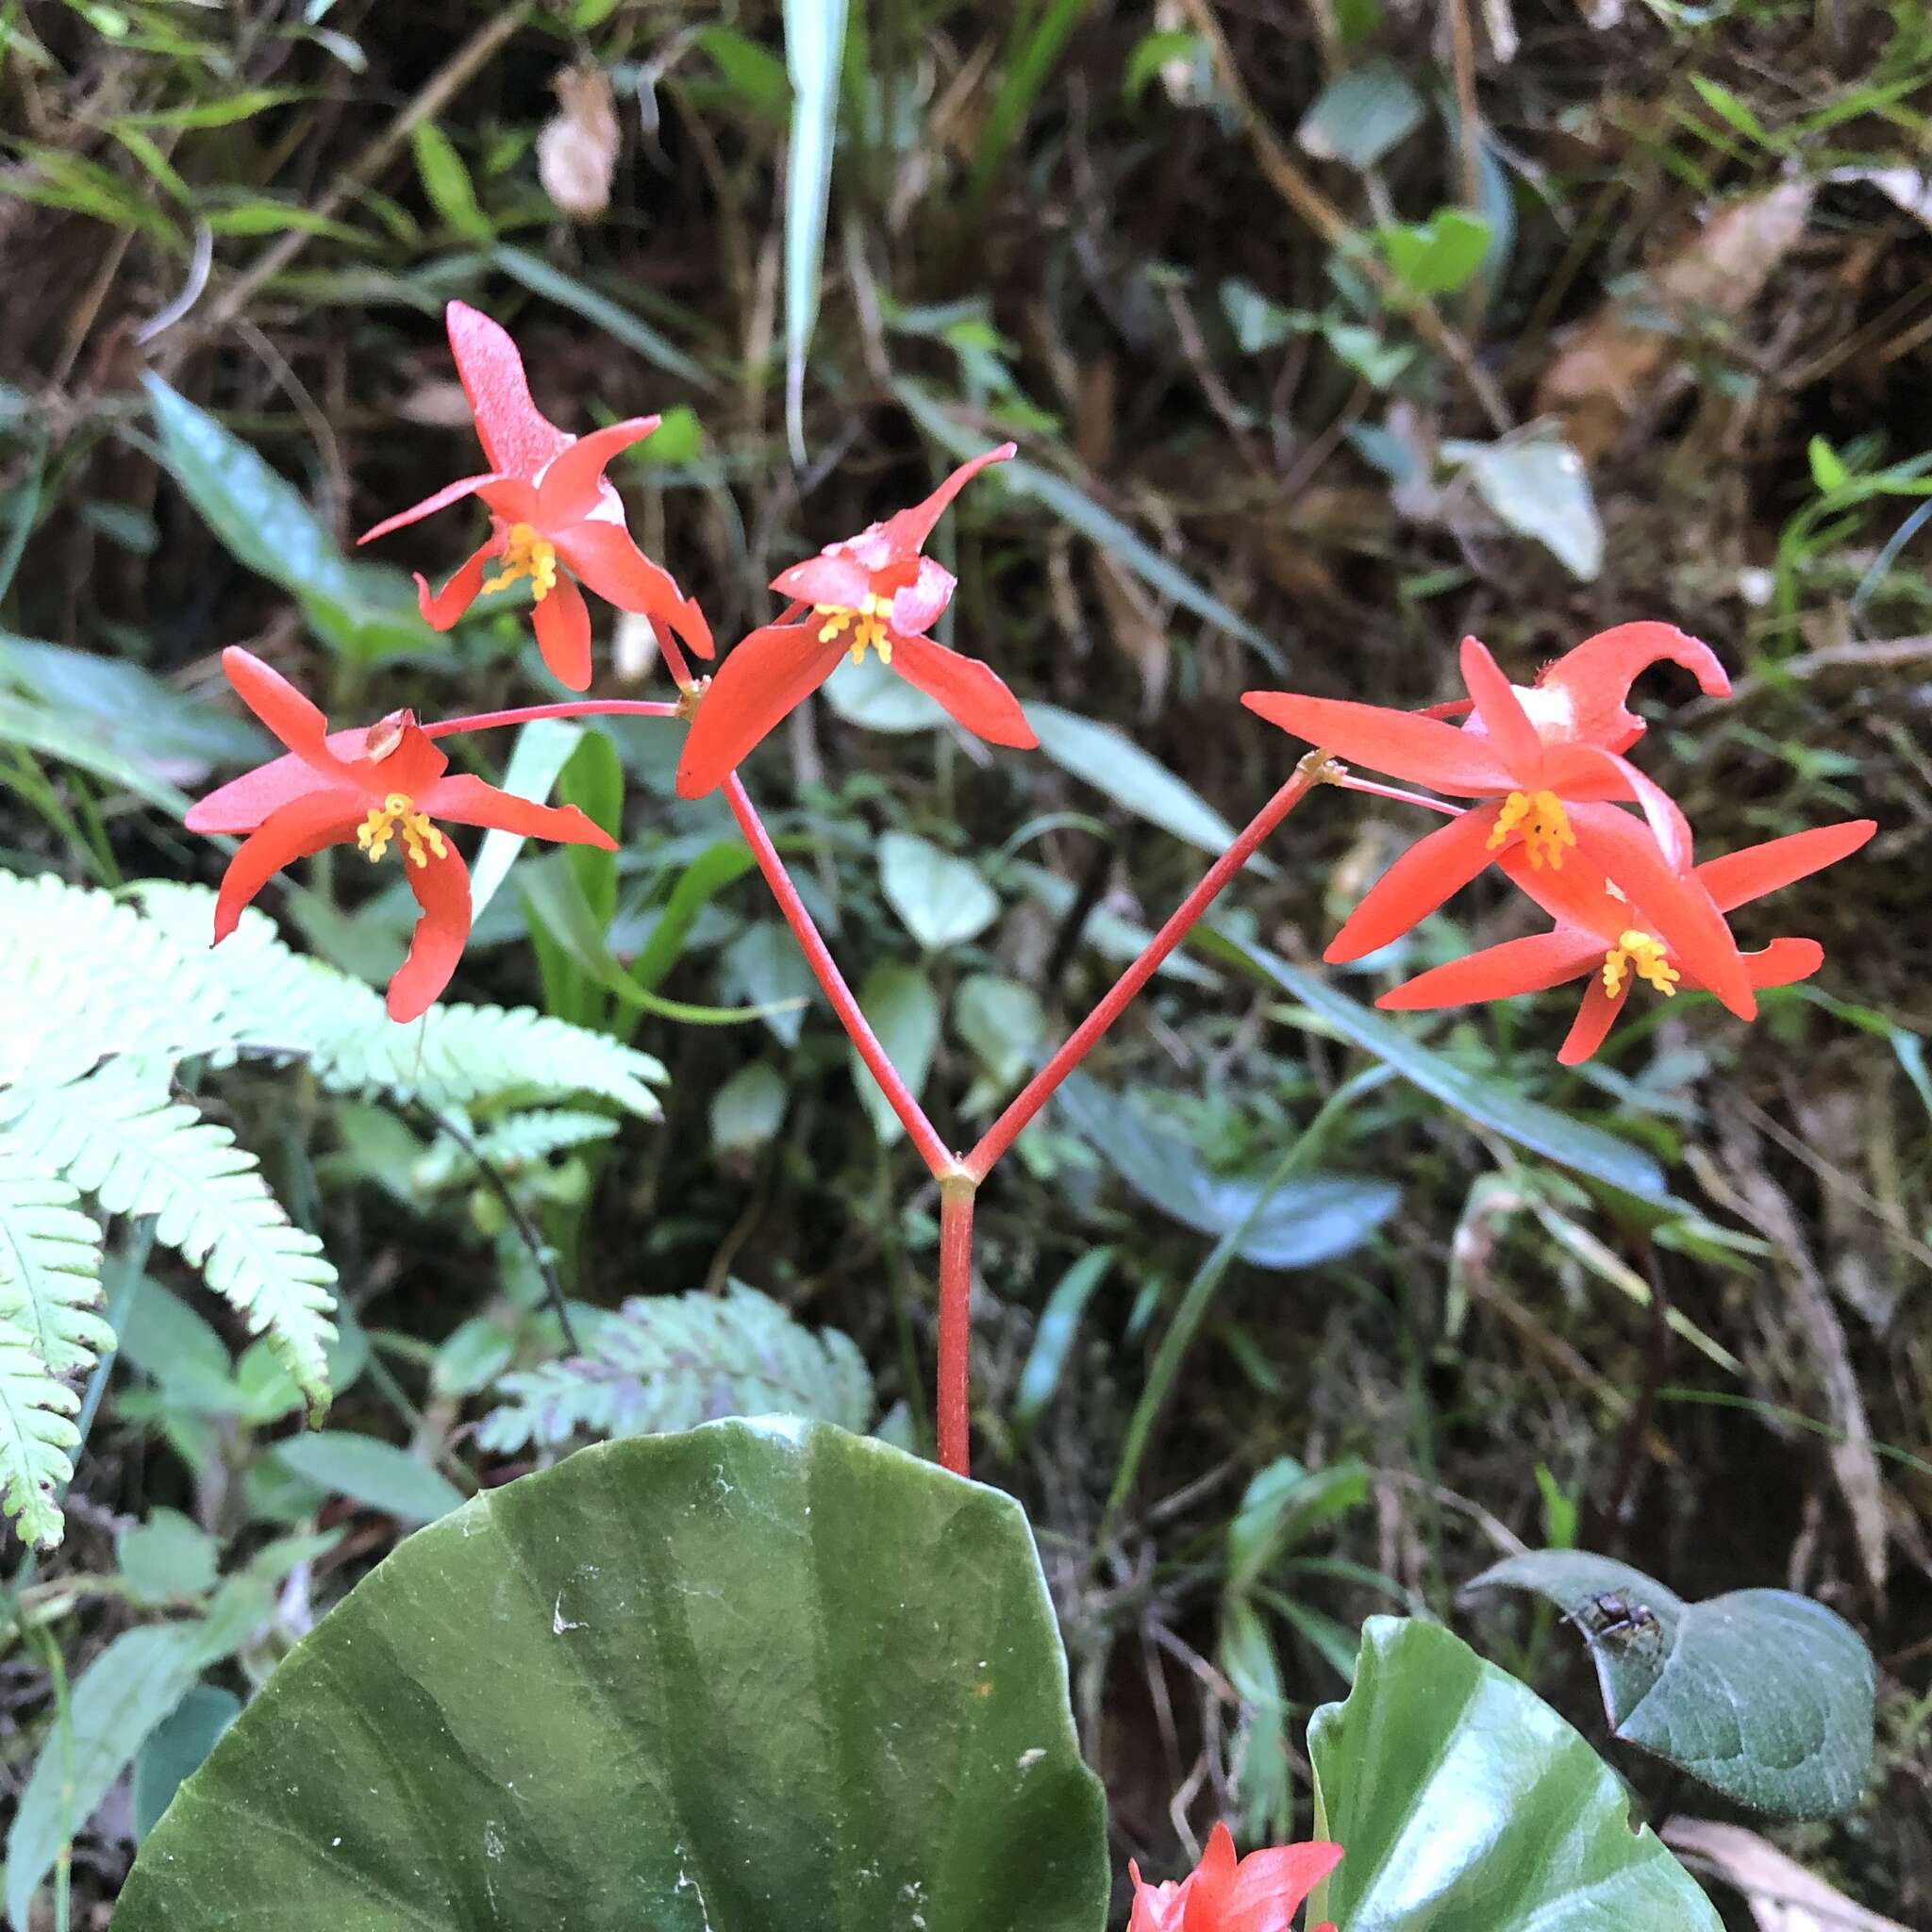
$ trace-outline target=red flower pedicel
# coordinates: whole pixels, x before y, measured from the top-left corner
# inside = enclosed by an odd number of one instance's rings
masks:
[[[1603,872],[1586,862],[1566,869],[1560,878],[1534,873],[1514,851],[1503,860],[1507,873],[1557,921],[1554,930],[1491,946],[1417,975],[1381,996],[1376,1005],[1390,1009],[1421,1010],[1546,990],[1589,975],[1590,987],[1557,1058],[1566,1065],[1579,1064],[1596,1052],[1639,980],[1670,998],[1680,984],[1695,988],[1702,983],[1694,973],[1680,968],[1669,947],[1649,927],[1644,908],[1613,889]],[[1875,821],[1861,820],[1811,829],[1742,849],[1697,866],[1694,877],[1723,913],[1767,894],[1852,855],[1874,834]],[[1740,956],[1752,988],[1790,985],[1811,975],[1823,962],[1823,949],[1807,938],[1778,938],[1761,951]]]
[[[848,650],[856,662],[873,648],[883,663],[939,703],[959,724],[991,742],[1024,749],[1038,744],[1012,692],[989,666],[935,643],[925,634],[945,608],[957,585],[952,574],[922,552],[939,518],[969,479],[989,465],[1013,457],[1010,441],[957,468],[924,502],[783,571],[771,588],[811,609],[802,622],[793,616],[752,631],[731,651],[700,702],[678,766],[676,790],[689,799],[713,791],[778,722],[828,678]]]
[[[1342,1857],[1341,1846],[1319,1842],[1260,1850],[1238,1859],[1227,1826],[1217,1822],[1198,1867],[1186,1879],[1149,1886],[1141,1879],[1137,1863],[1129,1864],[1136,1897],[1126,1932],[1289,1932],[1296,1910]],[[1331,1925],[1315,1932],[1335,1932]]]
[[[1296,736],[1391,776],[1486,801],[1417,841],[1365,896],[1324,955],[1336,964],[1362,958],[1406,932],[1490,864],[1522,854],[1532,870],[1558,873],[1572,851],[1588,858],[1630,898],[1643,904],[1661,939],[1730,1009],[1748,1021],[1756,1010],[1748,972],[1708,892],[1691,878],[1691,837],[1680,810],[1662,790],[1621,756],[1645,728],[1624,703],[1636,675],[1664,658],[1690,668],[1711,696],[1728,692],[1728,679],[1707,646],[1667,625],[1625,625],[1587,641],[1545,670],[1533,688],[1512,687],[1479,640],[1463,640],[1460,663],[1474,711],[1459,729],[1438,716],[1289,693],[1247,692],[1243,705]],[[1632,799],[1641,807],[1655,838],[1635,837],[1637,823],[1612,800]]]
[[[225,651],[224,667],[237,692],[292,754],[210,793],[187,817],[190,830],[247,834],[225,874],[217,902],[214,938],[217,944],[235,929],[242,910],[275,873],[294,859],[352,840],[373,862],[393,848],[422,910],[407,958],[389,985],[388,1011],[398,1022],[418,1018],[446,988],[470,931],[471,910],[467,868],[434,821],[496,828],[550,840],[615,849],[613,840],[575,808],[546,808],[507,793],[472,775],[446,775],[447,758],[406,712],[365,729],[329,735],[324,715],[287,680],[243,649]]]
[[[520,355],[507,332],[479,311],[453,300],[446,309],[450,342],[491,472],[459,480],[373,527],[359,541],[366,543],[475,494],[491,510],[491,536],[436,594],[420,575],[416,578],[423,617],[440,632],[453,626],[478,595],[528,575],[533,585],[535,630],[545,662],[565,686],[581,691],[591,682],[590,617],[575,578],[618,608],[646,615],[660,631],[669,628],[704,659],[713,657],[713,641],[698,605],[683,595],[670,574],[642,555],[629,536],[618,494],[602,474],[609,459],[657,428],[658,417],[635,418],[576,438],[547,421],[534,405]],[[485,581],[486,567],[500,558],[500,568]]]

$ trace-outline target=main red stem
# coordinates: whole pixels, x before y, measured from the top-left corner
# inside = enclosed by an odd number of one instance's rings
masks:
[[[963,1177],[941,1183],[937,1382],[938,1449],[941,1466],[962,1476],[970,1474],[970,1328],[973,1225],[977,1186]]]

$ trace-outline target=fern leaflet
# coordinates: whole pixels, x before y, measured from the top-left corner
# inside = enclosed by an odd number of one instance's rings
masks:
[[[8,1319],[0,1316],[0,1507],[16,1519],[22,1539],[47,1548],[59,1543],[64,1528],[58,1497],[73,1474],[71,1456],[80,1438],[71,1418],[79,1406],[74,1391],[50,1374],[25,1330]]]

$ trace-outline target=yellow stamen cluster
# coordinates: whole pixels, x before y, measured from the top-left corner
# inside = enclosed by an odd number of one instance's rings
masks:
[[[1540,869],[1546,859],[1553,870],[1561,870],[1564,847],[1574,847],[1577,841],[1561,801],[1552,791],[1541,791],[1532,795],[1516,791],[1509,793],[1486,844],[1489,850],[1497,850],[1520,828],[1532,869]]]
[[[398,830],[403,838],[406,859],[420,868],[426,866],[431,855],[440,860],[447,855],[446,841],[425,814],[416,809],[412,799],[405,793],[391,792],[380,808],[373,808],[356,833],[358,846],[372,862],[381,859]]]
[[[1668,997],[1674,997],[1680,974],[1667,963],[1666,946],[1656,937],[1639,929],[1626,929],[1621,934],[1617,945],[1607,953],[1602,971],[1605,992],[1612,998],[1618,997],[1627,974],[1632,973]]]
[[[484,592],[497,591],[526,575],[532,579],[534,601],[541,603],[555,587],[558,574],[556,547],[526,523],[517,523],[508,529],[499,571],[481,585]]]
[[[831,641],[857,621],[850,645],[851,659],[855,664],[861,661],[868,647],[875,649],[882,664],[891,665],[893,649],[887,626],[892,600],[867,593],[858,608],[823,605],[815,607],[815,614],[827,620],[818,633],[820,642]]]

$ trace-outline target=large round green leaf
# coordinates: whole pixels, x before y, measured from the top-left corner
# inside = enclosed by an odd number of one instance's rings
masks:
[[[1345,1857],[1310,1907],[1310,1923],[1333,1919],[1348,1932],[1721,1932],[1717,1915],[1699,1889],[1649,1830],[1630,1832],[1624,1789],[1581,1736],[1519,1681],[1484,1660],[1447,1630],[1409,1620],[1380,1616],[1365,1624],[1353,1690],[1345,1703],[1323,1707],[1310,1721],[1308,1740],[1317,1795],[1317,1835],[1343,1845]]]
[[[300,1644],[181,1793],[143,1848],[116,1914],[117,1932],[1099,1932],[1109,1893],[1103,1795],[1078,1756],[1052,1611],[1024,1515],[1010,1499],[831,1426],[764,1420],[608,1444],[481,1497],[408,1540]]]
[[[1825,1607],[1790,1591],[1746,1589],[1691,1604],[1629,1564],[1582,1551],[1551,1550],[1524,1553],[1493,1565],[1467,1586],[1471,1591],[1511,1586],[1542,1594],[1574,1622],[1590,1644],[1607,1713],[1617,1737],[1655,1754],[1734,1799],[1761,1809],[1797,1817],[1828,1817],[1857,1803],[1873,1754],[1875,1674],[1870,1652],[1852,1626]]]

